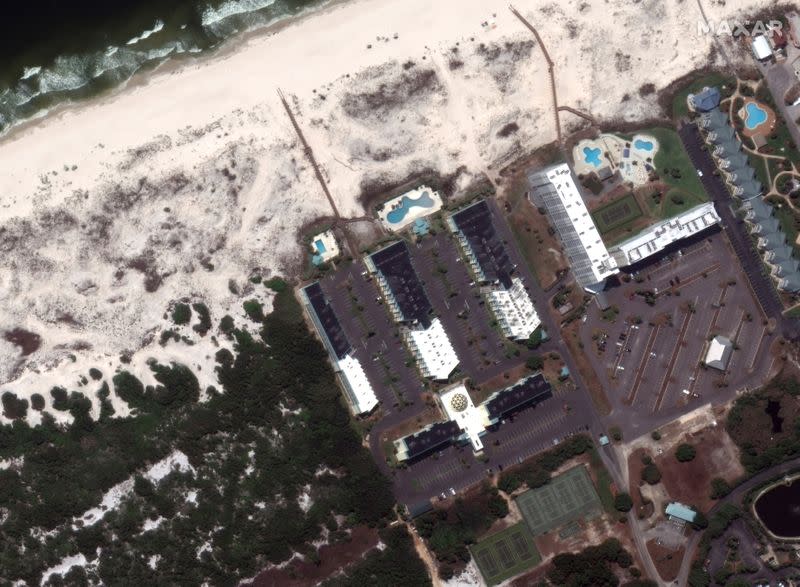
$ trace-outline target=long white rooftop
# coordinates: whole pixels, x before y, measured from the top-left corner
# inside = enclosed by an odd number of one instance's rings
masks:
[[[412,329],[406,331],[408,345],[418,362],[423,375],[438,380],[446,380],[459,363],[458,357],[439,318],[434,318],[430,326],[426,329]]]
[[[529,178],[535,197],[540,198],[559,234],[577,280],[584,287],[604,281],[608,277],[617,273],[617,264],[608,251],[586,206],[568,165],[564,163],[533,174]]]
[[[677,216],[653,225],[630,239],[618,245],[612,249],[612,253],[619,267],[633,264],[661,251],[669,245],[679,240],[696,234],[720,221],[712,203],[708,202],[697,206]]]
[[[348,388],[357,413],[361,414],[369,412],[378,404],[378,400],[359,360],[351,355],[349,355],[338,361],[338,366]]]
[[[490,307],[495,314],[504,333],[508,338],[517,339],[528,338],[541,323],[540,319],[520,277],[513,277],[512,285],[508,290],[500,288],[487,292]]]

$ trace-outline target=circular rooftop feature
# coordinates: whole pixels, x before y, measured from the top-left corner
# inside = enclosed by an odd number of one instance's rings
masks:
[[[450,402],[451,406],[455,411],[460,412],[464,411],[467,407],[468,403],[467,399],[465,395],[461,393],[457,393],[452,396]]]

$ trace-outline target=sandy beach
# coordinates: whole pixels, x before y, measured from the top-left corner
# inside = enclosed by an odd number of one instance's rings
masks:
[[[208,305],[215,325],[226,313],[245,324],[242,301],[254,297],[270,303],[267,288],[247,281],[250,274],[271,275],[290,270],[302,254],[297,238],[300,225],[332,213],[277,96],[279,88],[286,94],[318,158],[340,212],[348,217],[365,214],[357,199],[365,182],[396,181],[427,167],[448,175],[458,170],[461,188],[483,173],[493,178],[501,164],[556,139],[546,63],[532,36],[501,2],[478,0],[351,0],[234,42],[215,56],[170,65],[134,79],[126,89],[28,123],[0,141],[0,330],[22,329],[39,336],[38,348],[26,354],[12,341],[0,339],[0,384],[22,397],[47,392],[57,381],[76,390],[82,374],[94,365],[110,376],[119,366],[120,354],[129,353],[131,370],[144,371],[147,357],[191,363],[204,387],[214,384],[214,351],[223,344],[181,326],[185,341],[159,346],[159,336],[171,325],[169,306],[179,299]],[[697,68],[708,66],[713,38],[699,34],[697,3],[655,0],[571,1],[518,0],[515,7],[536,25],[556,65],[559,101],[601,119],[635,120],[657,116],[656,94],[638,91],[647,83],[660,88]],[[705,6],[709,18],[716,21],[769,6],[768,0],[736,1]],[[567,113],[561,123],[569,131],[579,120]]]

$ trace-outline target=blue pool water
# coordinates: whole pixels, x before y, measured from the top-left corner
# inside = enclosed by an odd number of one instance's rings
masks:
[[[410,198],[407,196],[403,196],[399,206],[388,213],[386,219],[391,224],[397,224],[401,223],[411,208],[417,206],[415,207],[429,208],[433,207],[434,202],[427,191],[426,191],[416,198]]]
[[[319,252],[320,253],[324,254],[326,252],[326,248],[321,240],[317,239],[314,244],[316,248]]]
[[[767,120],[767,112],[757,104],[753,102],[749,102],[746,106],[746,110],[745,125],[748,130],[753,130],[762,124]]]
[[[596,148],[584,147],[583,150],[585,162],[594,166],[595,167],[600,167],[601,163],[600,156],[601,152],[601,148]]]
[[[653,142],[640,139],[638,139],[633,142],[635,148],[641,150],[648,151],[652,151],[654,147]]]

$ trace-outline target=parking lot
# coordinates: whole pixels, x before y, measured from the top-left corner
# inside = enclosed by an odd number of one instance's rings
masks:
[[[491,473],[498,473],[505,468],[553,446],[568,436],[586,431],[591,424],[591,406],[585,393],[565,388],[555,390],[554,397],[519,413],[482,437],[484,445],[484,460],[475,460],[470,447],[450,447],[433,456],[410,465],[407,469],[398,470],[394,476],[395,490],[399,500],[405,503],[416,503],[443,494],[450,499],[449,488],[460,491],[486,478]]]
[[[614,407],[611,421],[631,432],[630,438],[648,431],[686,411],[710,400],[717,401],[743,387],[762,380],[772,363],[767,349],[773,340],[760,307],[756,302],[722,231],[705,235],[648,263],[630,275],[630,280],[608,290],[606,294],[609,303],[620,310],[613,322],[593,305],[580,332],[591,361]],[[734,350],[725,373],[702,365],[707,342],[715,335],[725,335],[734,343]]]
[[[438,386],[422,380],[410,353],[403,343],[399,327],[389,315],[373,277],[367,271],[363,261],[356,261],[340,268],[319,281],[381,402],[369,435],[370,447],[379,466],[392,477],[398,501],[412,505],[449,493],[450,488],[460,491],[509,466],[550,447],[567,436],[597,427],[588,396],[568,383],[555,388],[553,397],[519,413],[485,435],[483,458],[476,459],[470,447],[451,447],[405,468],[390,469],[386,462],[384,437],[387,432],[414,422],[426,409],[422,392],[435,390]],[[436,314],[441,320],[459,358],[459,368],[454,377],[468,377],[477,385],[500,380],[504,386],[515,382],[503,376],[517,370],[530,355],[557,349],[555,340],[534,351],[506,340],[498,327],[492,325],[493,318],[452,234],[440,231],[408,245],[413,264]],[[550,325],[546,298],[535,284],[502,217],[492,203],[493,220],[523,281],[532,288],[535,304]]]

